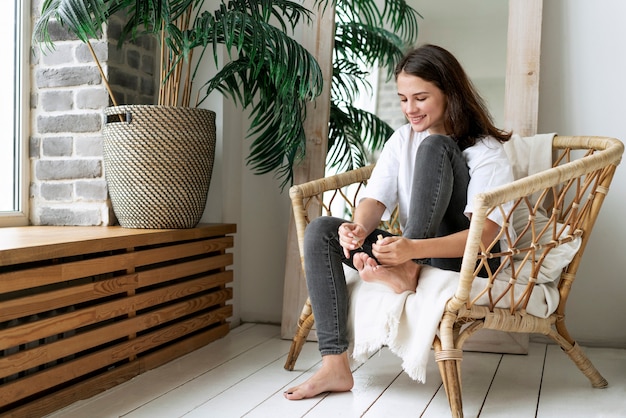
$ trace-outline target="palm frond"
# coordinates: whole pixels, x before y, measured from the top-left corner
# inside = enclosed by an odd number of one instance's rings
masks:
[[[384,19],[390,26],[390,30],[397,33],[410,44],[415,42],[418,37],[418,23],[419,19],[423,19],[423,16],[409,5],[406,0],[387,0],[384,2],[385,6],[382,14]]]
[[[306,24],[310,23],[312,18],[312,12],[299,3],[287,0],[248,0],[253,4],[258,3],[257,7],[261,10],[271,10],[271,16],[273,22],[277,22],[280,29],[284,32],[294,31],[298,25],[302,22]],[[270,22],[270,17],[266,14],[265,22]]]
[[[70,32],[74,34],[81,41],[86,43],[91,39],[97,39],[101,37],[102,33],[102,26],[107,20],[109,16],[106,5],[106,0],[45,0],[42,6],[41,16],[36,23],[33,32],[33,40],[37,43],[48,46],[50,49],[53,45],[49,30],[49,24],[51,20],[56,20]]]
[[[262,71],[267,71],[271,74],[275,87],[280,94],[295,93],[300,100],[311,100],[320,94],[323,82],[319,65],[313,56],[293,39],[277,28],[268,23],[252,19],[245,13],[234,10],[229,10],[225,14],[221,10],[219,17],[206,13],[201,16],[202,21],[195,24],[193,33],[188,36],[189,44],[184,46],[185,49],[193,49],[206,43],[211,43],[214,51],[218,51],[217,45],[222,44],[226,46],[228,52],[233,59],[240,59],[244,56],[251,72],[251,78],[258,77]],[[209,82],[206,86],[206,95],[211,92],[217,83]]]
[[[126,14],[127,18],[127,22],[122,32],[120,40],[133,39],[140,35],[150,34],[159,35],[163,29],[168,35],[169,29],[173,26],[177,26],[179,30],[185,29],[176,24],[177,20],[186,14],[189,10],[197,7],[198,0],[103,0],[109,4],[110,15],[121,12]]]
[[[353,61],[360,62],[369,67],[373,67],[379,65],[388,69],[393,69],[404,53],[404,49],[405,45],[402,39],[393,33],[379,27],[367,25],[356,22],[351,22],[344,24],[338,24],[336,29],[335,44],[335,53],[337,57],[345,57]]]
[[[250,148],[250,152],[246,159],[246,163],[255,174],[263,174],[274,171],[282,181],[281,188],[291,184],[293,180],[293,167],[298,159],[304,155],[306,144],[303,124],[307,99],[299,96],[298,89],[283,89],[267,71],[263,71],[256,75],[250,70],[249,59],[242,56],[239,60],[229,63],[212,79],[206,89],[216,89],[225,95],[230,97],[243,108],[251,108],[248,137],[253,139]]]
[[[342,170],[348,170],[367,165],[373,151],[381,149],[393,132],[393,128],[374,114],[346,103],[332,101],[331,106],[331,120],[329,134],[329,151],[327,155],[327,165]]]
[[[208,91],[218,91],[226,97],[230,97],[236,105],[239,104],[243,109],[251,104],[256,92],[256,87],[241,81],[247,79],[246,74],[249,68],[247,60],[243,59],[226,63],[220,71],[210,80],[201,87],[201,90]],[[209,93],[204,93],[197,104],[201,104],[208,97]]]
[[[374,0],[338,0],[336,4],[336,9],[337,23],[354,22],[360,22],[372,25],[380,25],[383,20],[383,17],[376,1]]]
[[[396,34],[408,43],[412,43],[416,41],[418,36],[418,21],[423,17],[404,0],[385,0],[382,12],[379,7],[380,3],[378,0],[337,0],[337,20],[339,23],[346,22],[358,22],[366,25],[382,27]]]
[[[409,6],[406,0],[388,0],[384,2],[384,8],[381,12],[379,0],[336,0],[336,20],[329,134],[327,165],[342,170],[352,169],[367,164],[374,152],[381,149],[393,130],[389,125],[372,113],[357,108],[352,105],[361,94],[372,94],[367,78],[370,74],[370,69],[378,67],[387,73],[387,79],[391,78],[396,65],[408,46],[416,42],[418,33],[418,21],[421,15]]]
[[[278,95],[272,100],[260,100],[252,107],[253,120],[249,136],[255,137],[250,147],[250,153],[246,160],[248,166],[257,174],[262,174],[275,171],[282,180],[281,188],[293,183],[293,168],[297,160],[303,158],[306,145],[306,140],[303,123],[305,115],[305,108],[304,103],[293,95]],[[273,88],[272,83],[265,83],[261,82],[258,90],[264,92],[258,96],[268,97]]]
[[[370,72],[357,63],[344,59],[336,59],[333,64],[333,77],[331,85],[331,96],[335,101],[339,101],[351,103],[357,101],[361,94],[372,94],[372,86],[367,80],[367,76],[369,76]]]

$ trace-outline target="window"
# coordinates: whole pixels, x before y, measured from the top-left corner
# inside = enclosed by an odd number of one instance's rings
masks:
[[[28,135],[28,131],[24,129],[27,118],[27,94],[28,48],[28,41],[30,37],[25,31],[25,24],[30,15],[26,9],[28,0],[3,0],[9,4],[3,4],[3,11],[0,15],[0,56],[7,60],[0,68],[0,125],[0,226],[24,225],[28,223],[27,202],[27,183],[28,164],[26,142]]]

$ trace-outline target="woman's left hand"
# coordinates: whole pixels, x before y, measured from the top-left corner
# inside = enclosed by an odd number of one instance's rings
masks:
[[[389,236],[382,239],[380,239],[372,246],[373,254],[381,265],[398,265],[415,258],[420,258],[415,254],[414,241],[400,236]]]

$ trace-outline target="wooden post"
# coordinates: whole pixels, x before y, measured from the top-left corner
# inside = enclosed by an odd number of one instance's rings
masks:
[[[537,134],[541,33],[543,0],[509,0],[509,11],[507,45],[507,62],[505,84],[504,128],[522,136],[531,136]],[[471,351],[524,354],[528,352],[529,340],[529,335],[520,333],[508,333],[482,329],[464,344],[464,350]]]
[[[322,94],[312,103],[307,106],[307,117],[305,123],[305,134],[307,139],[305,160],[295,167],[294,182],[298,184],[323,177],[325,173],[325,165],[328,143],[328,128],[330,113],[330,90],[332,75],[332,54],[334,43],[334,25],[335,9],[330,4],[325,8],[316,8],[314,0],[305,0],[303,5],[316,14],[312,24],[303,28],[302,43],[316,58],[321,68],[324,82]],[[288,234],[281,332],[283,338],[290,339],[294,336],[297,326],[297,321],[308,294],[304,277],[302,272],[294,220],[291,216]]]
[[[540,59],[542,14],[543,0],[509,0],[509,12],[507,46],[507,69],[505,91],[504,128],[522,136],[529,136],[537,134]]]

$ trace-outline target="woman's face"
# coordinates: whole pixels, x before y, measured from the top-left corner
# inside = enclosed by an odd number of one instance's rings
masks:
[[[444,116],[447,102],[446,97],[441,90],[432,83],[424,80],[422,78],[402,72],[397,75],[397,88],[402,110],[414,131],[419,132],[427,130],[431,134],[447,134],[444,124]]]

